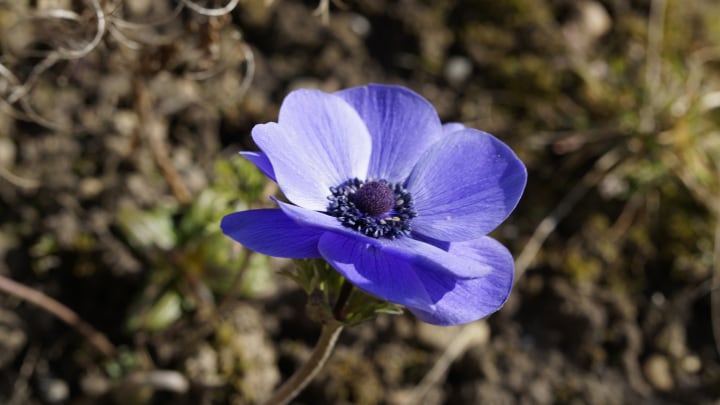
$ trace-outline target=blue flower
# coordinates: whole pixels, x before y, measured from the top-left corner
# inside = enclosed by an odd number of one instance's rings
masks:
[[[454,123],[442,125],[433,106],[414,92],[400,86],[370,85],[345,90],[330,94],[315,90],[292,91],[281,104],[278,121],[254,126],[252,135],[261,152],[241,152],[277,184],[290,203],[276,201],[280,209],[261,209],[232,213],[223,218],[221,225],[224,233],[248,248],[267,255],[290,258],[322,258],[359,289],[379,298],[402,305],[424,322],[441,325],[462,324],[482,318],[499,309],[509,296],[515,267],[508,249],[486,235],[505,220],[518,203],[526,183],[527,169],[510,148],[492,135]]]

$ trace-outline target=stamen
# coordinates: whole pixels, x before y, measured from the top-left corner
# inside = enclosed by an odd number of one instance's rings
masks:
[[[353,201],[360,211],[371,216],[379,216],[387,213],[392,206],[395,200],[392,190],[384,182],[372,181],[362,185],[354,195]]]
[[[368,236],[375,238],[383,237],[392,239],[409,235],[411,230],[411,221],[417,214],[414,208],[412,197],[400,184],[392,184],[382,180],[375,180],[364,182],[358,179],[351,179],[335,187],[330,187],[331,194],[328,198],[329,202],[327,211],[329,215],[335,216],[345,226],[356,230]]]

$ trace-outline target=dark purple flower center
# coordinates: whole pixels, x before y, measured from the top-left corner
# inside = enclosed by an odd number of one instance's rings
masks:
[[[362,212],[371,216],[378,216],[387,213],[393,205],[395,201],[394,194],[387,184],[376,181],[372,181],[362,185],[354,194],[353,200],[357,208]]]
[[[411,221],[417,214],[414,208],[413,199],[406,189],[399,184],[392,184],[382,180],[373,180],[365,182],[358,179],[351,179],[336,187],[331,186],[327,214],[334,216],[345,226],[356,230],[368,236],[376,238],[384,237],[392,239],[409,235],[411,230]]]

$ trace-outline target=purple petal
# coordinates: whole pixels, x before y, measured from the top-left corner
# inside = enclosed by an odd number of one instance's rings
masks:
[[[435,285],[442,289],[445,285],[452,288],[430,307],[412,307],[408,308],[412,313],[425,322],[438,325],[450,325],[468,323],[487,316],[496,311],[505,303],[512,287],[514,272],[514,266],[512,257],[505,247],[493,239],[487,237],[480,239],[466,242],[452,243],[449,252],[475,260],[482,266],[492,268],[491,272],[483,277],[468,279],[459,279],[448,281],[446,277],[428,272],[419,273],[422,281],[426,285]]]
[[[372,153],[367,177],[384,179],[392,182],[403,182],[407,177],[422,154],[442,136],[442,127],[434,107],[421,96],[403,87],[380,85],[368,85],[370,86],[352,88],[335,93],[349,103],[358,113],[365,123],[372,138]]]
[[[269,160],[265,154],[261,152],[242,151],[238,153],[252,163],[266,176],[276,182],[277,182],[274,171],[272,165]]]
[[[349,236],[362,235],[350,228],[343,226],[336,218],[323,213],[307,209],[290,204],[275,200],[284,214],[291,218],[297,223],[303,226],[310,227],[320,228],[328,231],[332,231],[338,233],[345,233]]]
[[[433,298],[429,296],[425,287],[411,263],[403,258],[383,252],[382,248],[372,244],[365,243],[355,238],[333,233],[326,233],[320,239],[318,247],[324,258],[351,283],[366,292],[385,300],[408,306],[427,307],[432,305]]]
[[[320,236],[324,233],[323,229],[303,227],[278,209],[261,209],[238,212],[227,215],[221,220],[221,226],[223,233],[250,249],[271,256],[290,258],[320,258],[317,246]]]
[[[355,177],[362,179],[366,177],[370,157],[372,141],[365,125],[355,110],[339,97],[316,90],[298,90],[289,94],[282,104],[279,115],[279,123],[271,123],[256,125],[252,130],[253,138],[262,151],[266,154],[274,170],[278,184],[287,198],[299,206],[319,211],[327,209],[327,197],[330,193],[329,188]]]
[[[477,239],[485,235],[504,221],[517,204],[525,187],[527,175],[526,168],[509,147],[491,135],[474,129],[464,129],[444,138],[431,148],[420,160],[408,179],[407,187],[414,199],[418,215],[412,222],[413,231],[435,239],[447,241],[460,241]]]
[[[455,132],[457,132],[466,128],[464,124],[456,122],[450,122],[449,123],[445,123],[442,127],[444,136],[445,135],[449,135]]]
[[[355,238],[329,232],[321,236],[318,247],[320,252],[329,263],[349,281],[362,290],[379,298],[406,306],[422,320],[432,324],[445,325],[467,323],[484,317],[500,308],[507,298],[512,285],[513,273],[513,261],[508,251],[496,241],[487,237],[475,241],[452,244],[449,257],[455,256],[473,261],[478,268],[489,268],[490,272],[481,277],[466,279],[458,278],[438,269],[436,264],[427,262],[419,263],[387,250],[382,246],[366,243]]]
[[[374,247],[390,255],[401,258],[415,266],[420,266],[424,268],[432,268],[437,272],[448,274],[449,276],[461,278],[476,278],[489,273],[493,269],[479,265],[474,259],[452,253],[431,244],[408,237],[396,239],[372,238],[350,228],[344,226],[334,217],[281,202],[277,202],[281,209],[287,215],[303,226],[316,228],[356,240],[358,243]]]

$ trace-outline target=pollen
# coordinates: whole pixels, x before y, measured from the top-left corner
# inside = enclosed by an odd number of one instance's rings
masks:
[[[354,195],[353,199],[356,206],[362,212],[370,216],[379,216],[388,212],[395,202],[393,192],[388,185],[382,182],[372,181],[362,185]]]
[[[370,237],[395,239],[410,234],[412,219],[417,216],[411,194],[399,184],[393,184],[383,180],[362,181],[358,179],[351,179],[335,187],[330,187],[329,203],[326,213],[335,217],[345,226],[356,230]]]

